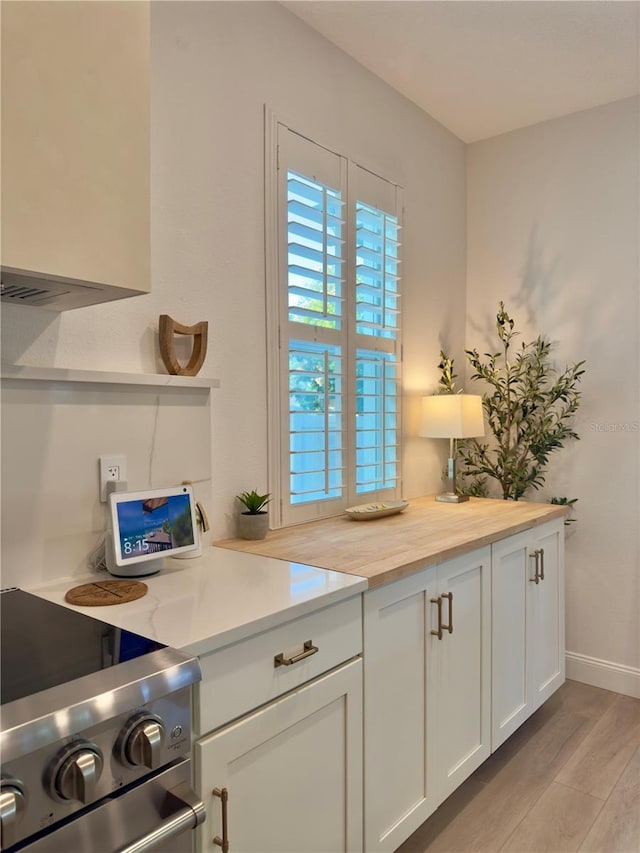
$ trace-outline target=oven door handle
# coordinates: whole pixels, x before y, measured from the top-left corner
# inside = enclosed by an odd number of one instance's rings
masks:
[[[119,849],[116,853],[144,853],[155,850],[162,844],[183,833],[194,829],[205,821],[206,813],[205,805],[186,782],[182,782],[167,791],[168,799],[178,807],[176,811],[164,820],[153,830],[124,847]]]

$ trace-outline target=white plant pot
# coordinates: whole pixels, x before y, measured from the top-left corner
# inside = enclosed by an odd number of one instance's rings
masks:
[[[262,511],[254,514],[248,513],[239,513],[238,518],[237,531],[240,538],[248,540],[258,540],[266,537],[269,527],[268,511]]]

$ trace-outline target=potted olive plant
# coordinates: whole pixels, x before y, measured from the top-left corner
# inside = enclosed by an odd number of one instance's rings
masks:
[[[481,382],[484,389],[482,396],[484,413],[489,433],[489,441],[461,440],[457,446],[462,493],[478,496],[488,496],[489,490],[487,479],[494,480],[504,499],[518,500],[530,490],[537,490],[544,484],[550,455],[562,447],[566,441],[580,438],[571,425],[580,403],[581,393],[578,387],[584,372],[584,361],[579,361],[560,370],[556,369],[551,358],[551,342],[541,335],[533,341],[516,343],[515,323],[500,301],[496,318],[497,352],[480,355],[476,349],[465,350],[467,361],[474,371],[469,379]],[[441,351],[439,393],[456,393],[452,359]],[[572,506],[577,499],[556,498],[553,502]]]
[[[260,494],[254,489],[237,495],[238,500],[244,508],[238,516],[238,534],[241,539],[256,540],[265,538],[268,530],[268,512],[266,508],[271,498],[270,493]]]

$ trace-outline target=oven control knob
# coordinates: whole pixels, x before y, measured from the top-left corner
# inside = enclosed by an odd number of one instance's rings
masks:
[[[0,806],[1,846],[3,850],[15,843],[16,839],[16,828],[23,817],[27,801],[26,793],[23,785],[17,779],[3,778],[0,783]]]
[[[165,727],[160,717],[147,713],[143,713],[132,717],[122,731],[118,740],[117,749],[120,759],[126,766],[141,767],[155,769],[160,766],[163,760],[163,750],[165,739]]]
[[[70,745],[59,755],[52,769],[51,776],[50,790],[55,799],[66,801],[79,801],[85,804],[91,803],[95,798],[95,789],[103,767],[103,760],[101,750],[94,744],[87,741]]]

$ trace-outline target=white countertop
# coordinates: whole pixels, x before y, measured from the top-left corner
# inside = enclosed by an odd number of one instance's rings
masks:
[[[369,583],[363,578],[293,562],[212,547],[200,557],[188,560],[168,559],[165,567],[156,575],[140,578],[149,588],[145,596],[134,601],[110,606],[80,607],[66,603],[63,596],[70,589],[83,583],[114,579],[106,572],[94,573],[85,577],[62,578],[54,583],[24,589],[43,598],[186,652],[202,655],[366,590]]]

